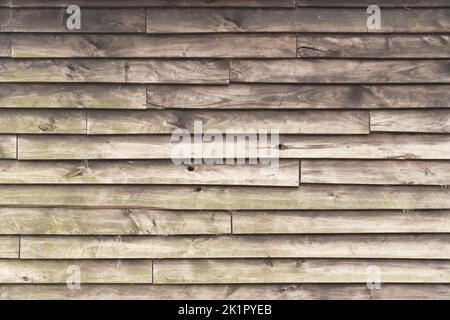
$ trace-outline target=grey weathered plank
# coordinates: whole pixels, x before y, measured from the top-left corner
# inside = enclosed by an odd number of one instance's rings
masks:
[[[229,158],[234,159],[238,155],[252,158],[258,157],[276,156],[273,150],[278,148],[280,158],[310,158],[319,159],[323,158],[342,159],[415,159],[446,160],[450,159],[450,141],[447,135],[440,135],[424,134],[420,135],[408,134],[373,134],[365,135],[322,136],[318,135],[281,135],[278,142],[269,136],[267,143],[263,141],[251,141],[247,143],[242,139],[233,143],[217,141],[213,142],[206,140],[201,144],[192,139],[192,149],[181,154],[173,147],[180,143],[171,143],[171,137],[167,135],[101,136],[54,136],[50,135],[30,136],[18,136],[18,158],[22,160],[74,160],[97,159],[170,159],[192,157],[208,157],[217,146],[214,158]],[[243,152],[239,154],[234,154],[229,150],[235,147]],[[259,147],[260,154],[251,153]],[[200,154],[195,151],[197,147],[204,153]]]
[[[11,57],[11,39],[10,35],[6,34],[0,34],[0,57]]]
[[[71,34],[59,35],[50,35],[19,34],[12,37],[12,56],[16,58],[33,58],[37,57],[60,58],[120,57],[143,58],[160,57],[173,58],[200,57],[212,58],[242,57],[255,58],[296,57],[296,38],[294,34],[233,34],[211,35],[170,35],[166,36],[138,35],[75,35]]]
[[[17,137],[14,135],[0,135],[0,158],[3,159],[15,159],[17,156]]]
[[[450,185],[450,162],[444,161],[372,161],[350,160],[346,161],[332,160],[303,160],[301,167],[301,179],[302,183],[350,184],[394,185],[439,185],[443,186]]]
[[[0,260],[0,283],[5,284],[71,284],[80,279],[80,286],[87,284],[96,284],[100,283],[119,284],[133,283],[148,284],[152,283],[152,260],[123,260],[81,261],[65,261],[61,260],[57,261],[23,260]]]
[[[0,133],[5,134],[68,134],[86,134],[86,126],[87,116],[85,111],[51,110],[52,111],[40,110],[12,110],[0,109]]]
[[[386,111],[380,111],[371,111],[370,122],[370,129],[374,132],[407,132],[430,133],[450,133],[450,112],[443,110],[432,110],[422,111],[414,110],[392,111],[394,110]]]
[[[383,260],[327,259],[268,259],[262,260],[236,259],[209,260],[154,260],[154,284],[217,284],[250,283],[365,283],[374,278],[372,269],[378,272],[383,283],[450,283],[450,262],[446,261]]]
[[[57,108],[80,109],[146,109],[146,89],[145,85],[118,85],[64,84],[6,84],[0,84],[0,108]]]
[[[231,234],[231,227],[230,214],[225,212],[171,211],[130,209],[89,209],[57,208],[0,208],[0,234],[45,235],[168,235],[211,234]]]
[[[402,7],[400,8],[409,7],[450,7],[450,0],[429,0],[425,1],[417,0],[378,0],[375,4],[381,7]],[[366,8],[374,3],[373,1],[349,0],[296,0],[296,5],[299,7],[317,6],[324,7],[330,6],[331,7],[357,7]]]
[[[254,84],[250,85],[242,84],[231,84],[227,86],[161,85],[148,85],[148,108],[179,108],[199,109],[203,108],[218,109],[307,109],[366,108],[372,109],[381,108],[450,108],[450,85],[312,85],[302,85]]]
[[[450,58],[450,36],[446,34],[438,35],[382,35],[378,34],[364,35],[336,35],[330,34],[324,35],[302,34],[298,34],[297,39],[297,57],[304,57],[350,58]]]
[[[121,0],[78,0],[77,3],[80,7],[275,7],[280,7],[284,8],[295,7],[295,0],[129,0],[125,1]],[[72,1],[68,0],[1,0],[4,1],[11,1],[11,7],[66,7],[72,4]]]
[[[166,8],[162,9],[147,9],[147,33],[199,33],[232,32],[342,32],[357,33],[374,32],[367,29],[367,11],[356,8],[341,9],[343,8],[299,8],[295,10],[271,9],[262,10],[246,9],[195,9]],[[423,9],[383,9],[381,28],[375,32],[392,32],[415,33],[450,32],[450,26],[448,22],[450,18],[450,11],[445,8]]]
[[[233,213],[233,234],[309,234],[368,233],[446,233],[450,232],[450,211],[424,211],[407,210],[403,211],[273,211],[254,212],[252,211],[241,211]]]
[[[267,61],[261,60],[231,60],[231,67],[230,82],[282,83],[381,83],[450,83],[450,60],[359,60],[341,59],[319,60],[284,59]]]
[[[119,111],[96,111],[88,112],[88,134],[170,134],[176,130],[184,129],[194,133],[194,125],[196,121],[201,121],[203,132],[210,130],[220,131],[224,133],[228,132],[243,133],[250,129],[257,131],[262,130],[276,130],[281,134],[369,134],[369,117],[367,111],[294,111],[290,110],[282,111],[245,111],[241,110],[229,111],[215,111],[211,110],[205,111],[179,110],[150,110],[141,112]]]
[[[382,290],[369,290],[365,284],[289,284],[205,285],[82,285],[80,290],[67,290],[66,285],[38,285],[24,284],[22,285],[0,285],[0,298],[16,300],[59,300],[63,299],[84,300],[180,300],[192,300],[196,299],[211,300],[252,300],[256,299],[267,300],[281,299],[286,300],[331,300],[346,299],[369,300],[388,300],[392,299],[411,300],[448,300],[450,296],[450,285],[446,284],[382,284]]]
[[[19,258],[19,237],[11,236],[0,236],[0,258],[5,259],[10,259],[8,258],[14,259]]]
[[[244,185],[267,186],[283,186],[294,187],[299,185],[299,160],[284,160],[280,161],[277,171],[271,170],[270,164],[214,165],[203,164],[199,165],[176,165],[171,160],[160,161],[34,161],[0,160],[0,184],[138,184],[181,185]]]
[[[67,59],[44,59],[40,60],[32,59],[15,60],[9,59],[0,59],[0,82],[84,82],[129,83],[199,83],[224,84],[229,82],[229,65],[227,61],[193,60],[105,60],[85,59],[81,60]]]
[[[0,185],[0,206],[23,207],[29,206],[58,207],[129,208],[153,208],[173,210],[378,210],[450,209],[450,190],[436,186],[397,186],[393,187],[371,186],[302,185],[298,188],[266,187],[221,187],[141,186],[34,186]]]
[[[450,235],[321,235],[299,236],[288,235],[280,236],[187,236],[165,237],[119,237],[39,236],[22,236],[21,241],[21,258],[26,259],[137,259],[153,258],[157,259],[174,258],[180,259],[187,258],[339,258],[440,259],[450,259]]]
[[[9,2],[12,0],[0,0],[0,7],[10,7],[11,3]]]
[[[0,31],[5,32],[31,32],[62,33],[66,32],[71,33],[89,32],[94,33],[140,33],[145,32],[145,10],[141,8],[139,9],[83,9],[81,16],[81,30],[71,30],[67,28],[66,21],[69,15],[66,12],[66,8],[56,9],[34,8],[32,9],[0,9],[0,11],[6,11],[7,14],[3,13],[4,18],[0,23]]]

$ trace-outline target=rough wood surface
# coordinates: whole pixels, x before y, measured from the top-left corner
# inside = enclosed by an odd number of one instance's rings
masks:
[[[154,260],[154,284],[222,284],[247,283],[367,283],[371,277],[371,268],[375,268],[379,271],[383,283],[450,283],[450,262],[446,261],[383,260],[325,259],[316,259],[312,260],[306,259],[285,259],[281,260],[273,259],[260,260],[234,259],[227,259],[223,260]]]
[[[11,39],[10,35],[6,34],[0,34],[0,57],[11,57]]]
[[[91,109],[146,109],[146,89],[145,85],[128,85],[130,84],[108,85],[74,84],[0,84],[0,108],[40,108],[44,109],[49,108]]]
[[[19,258],[19,237],[9,236],[0,236],[0,259],[14,259]]]
[[[321,258],[344,258],[435,259],[450,259],[450,235],[445,235],[325,235],[295,236],[208,236],[146,237],[103,237],[49,236],[45,237],[25,236],[21,237],[21,258],[26,259],[138,259],[153,258],[157,259],[172,258]]]
[[[0,159],[15,159],[17,156],[17,147],[16,149],[17,143],[17,137],[14,135],[0,135]]]
[[[322,233],[326,234],[377,233],[450,233],[450,211],[426,211],[406,210],[404,211],[272,211],[255,212],[249,211],[241,211],[233,213],[233,234],[311,234]]]
[[[152,283],[152,260],[143,260],[91,261],[51,261],[29,260],[31,261],[19,260],[0,260],[0,282],[4,284],[65,284],[73,279],[79,272],[82,287],[85,284],[99,284],[97,283],[119,284],[123,283],[148,284]]]
[[[450,162],[446,161],[364,161],[350,160],[346,161],[332,160],[303,160],[301,167],[301,183],[349,184],[396,185],[437,185],[446,186],[450,185]]]
[[[374,132],[406,132],[429,133],[450,133],[450,112],[443,110],[426,111],[426,112],[415,110],[405,110],[403,111],[373,111],[370,115],[370,129]]]
[[[231,225],[230,214],[226,212],[171,211],[128,209],[92,209],[48,208],[0,208],[0,234],[45,235],[150,235],[227,234],[231,233]]]
[[[399,7],[403,8],[408,7],[450,7],[450,0],[429,0],[425,1],[419,0],[378,0],[377,5],[381,7]],[[374,3],[372,2],[374,1],[348,0],[296,0],[297,7],[310,6],[321,6],[325,7],[329,6],[334,7],[357,7],[366,8]],[[27,0],[32,1],[34,0]]]

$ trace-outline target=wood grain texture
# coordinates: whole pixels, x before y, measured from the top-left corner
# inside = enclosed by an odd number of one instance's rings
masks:
[[[450,189],[435,186],[398,186],[394,187],[370,186],[302,185],[298,188],[265,187],[215,187],[211,186],[203,187],[159,186],[32,186],[0,185],[0,206],[22,207],[26,206],[57,207],[120,208],[140,208],[178,210],[378,210],[450,209]]]
[[[371,111],[370,122],[371,131],[376,132],[406,132],[429,133],[450,133],[450,112],[443,110],[422,111],[414,110],[406,110],[402,111]]]
[[[188,237],[184,236],[170,237],[86,237],[67,236],[63,237],[53,236],[40,237],[32,236],[23,236],[21,240],[21,258],[26,259],[138,259],[153,258],[157,259],[172,258],[316,258],[349,258],[432,259],[450,259],[450,235],[417,235],[413,236],[403,235],[338,235],[311,235],[307,236],[204,236]]]
[[[35,108],[44,109],[48,108],[57,109],[61,108],[74,109],[146,109],[146,89],[145,85],[126,85],[122,84],[118,85],[64,84],[28,84],[0,84],[0,108]]]
[[[204,108],[215,109],[322,109],[336,109],[349,108],[353,109],[402,108],[450,108],[450,85],[320,85],[236,84],[230,84],[229,86],[177,85],[149,85],[147,94],[148,108],[157,109],[183,108],[200,109]]]
[[[171,211],[130,209],[105,209],[41,208],[0,208],[0,234],[45,235],[179,235],[202,234],[231,234],[231,227],[230,214],[225,212]]]
[[[152,284],[152,261],[148,260],[86,261],[50,261],[31,260],[27,261],[23,260],[0,260],[0,267],[2,271],[0,274],[0,282],[3,284],[62,284],[71,283],[75,278],[78,270],[81,282],[81,287],[85,284],[95,284],[100,283],[119,284],[123,283],[148,284]]]
[[[246,57],[253,58],[295,57],[296,37],[292,34],[275,34],[267,35],[261,34],[241,35],[237,34],[207,35],[170,35],[166,36],[134,35],[49,35],[22,34],[24,35],[14,35],[12,39],[12,56],[16,58],[70,58],[117,57],[142,58],[160,57],[173,58],[197,57],[216,58]]]
[[[356,233],[360,234],[367,233],[448,233],[450,230],[450,211],[426,211],[406,210],[404,211],[273,211],[254,212],[250,211],[241,211],[233,213],[233,234],[240,234],[349,234]]]
[[[0,258],[3,259],[15,259],[19,258],[19,237],[9,236],[0,236]]]
[[[200,284],[277,283],[368,283],[371,278],[371,268],[376,269],[379,273],[383,283],[450,283],[450,262],[446,261],[383,260],[323,259],[287,259],[279,260],[275,259],[255,260],[240,259],[210,260],[154,260],[154,284]]]
[[[289,110],[283,111],[223,111],[159,110],[150,110],[141,112],[119,111],[115,112],[109,111],[93,111],[88,113],[88,134],[170,134],[176,130],[184,129],[194,133],[194,123],[201,120],[203,132],[213,131],[240,133],[244,133],[250,128],[256,131],[263,130],[271,131],[276,130],[281,134],[369,134],[369,114],[364,111],[293,111]]]
[[[325,7],[329,6],[334,7],[357,7],[366,8],[374,3],[372,1],[350,0],[296,0],[297,7],[310,6],[316,6]],[[378,0],[377,5],[381,7],[429,7],[450,7],[450,0],[430,0],[426,1],[416,0]]]
[[[270,164],[222,165],[195,164],[189,165],[176,165],[171,160],[163,161],[43,161],[24,161],[0,160],[0,184],[131,184],[135,185],[142,184],[175,185],[237,185],[278,186],[295,187],[299,185],[299,162],[295,160],[282,160],[279,164],[277,171],[271,170]]]
[[[44,59],[40,60],[30,59],[17,60],[5,59],[0,59],[0,82],[92,82],[115,83],[201,83],[223,84],[229,82],[229,66],[227,61],[189,60],[105,60],[85,59],[81,60],[69,59]]]
[[[444,284],[382,284],[382,290],[369,290],[366,284],[298,284],[242,285],[87,285],[82,285],[80,290],[67,290],[66,285],[27,285],[0,285],[0,299],[31,300],[59,300],[63,299],[72,300],[161,300],[191,300],[196,299],[211,300],[280,300],[338,300],[342,299],[357,300],[448,300],[450,296],[450,285]]]
[[[301,167],[301,177],[302,183],[348,184],[394,185],[438,185],[445,186],[450,185],[450,162],[444,161],[367,161],[351,160],[347,161],[321,160],[303,160]]]
[[[17,137],[14,135],[0,135],[0,159],[15,159],[17,156]]]
[[[0,0],[0,7],[10,7],[10,1],[12,0]]]
[[[358,60],[340,59],[320,60],[282,59],[269,61],[257,60],[231,60],[230,82],[281,83],[377,83],[381,84],[386,83],[450,83],[450,60]]]
[[[5,134],[86,134],[86,123],[87,117],[86,112],[82,111],[52,110],[53,111],[33,110],[0,110],[0,133]]]
[[[7,12],[4,19],[0,22],[0,31],[5,32],[54,33],[52,32],[61,33],[68,32],[75,33],[85,32],[106,33],[140,33],[145,32],[145,9],[84,9],[81,15],[81,30],[71,30],[66,27],[66,21],[69,16],[66,12],[66,8],[58,9],[50,9],[40,8],[38,9],[0,9]]]
[[[110,0],[106,1],[102,0],[78,0],[77,3],[80,7],[167,7],[248,7],[287,7],[285,8],[295,7],[295,0],[129,0],[125,1],[119,0]],[[66,0],[2,0],[5,1],[11,1],[11,7],[66,7],[73,2]]]
[[[297,57],[304,57],[350,58],[450,58],[450,38],[447,34],[437,35],[390,35],[378,35],[373,34],[369,35],[354,35],[356,36],[327,34],[328,35],[298,34],[297,39]]]
[[[11,57],[11,39],[10,35],[6,34],[0,34],[0,57]]]

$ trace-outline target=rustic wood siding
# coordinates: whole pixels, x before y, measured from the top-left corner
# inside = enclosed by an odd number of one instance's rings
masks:
[[[375,3],[357,0],[132,0],[128,1],[0,0],[0,299],[450,299],[450,67],[450,0],[381,0]],[[280,163],[276,173],[264,163],[175,165],[172,161],[170,134],[176,130],[193,131],[194,121],[202,121],[204,131],[244,133],[246,129],[278,130],[280,138],[267,147],[279,151]],[[68,30],[65,25],[66,6],[77,3],[82,9],[82,30]],[[367,6],[377,3],[382,9],[382,28],[375,32],[367,28]],[[80,268],[81,289],[69,290],[66,286],[72,266]],[[381,289],[369,288],[369,269],[375,266],[380,273]],[[216,156],[226,157],[226,143]]]

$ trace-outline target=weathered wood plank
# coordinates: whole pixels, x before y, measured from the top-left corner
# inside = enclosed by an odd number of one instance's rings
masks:
[[[373,279],[371,268],[375,268],[379,273],[383,283],[450,283],[450,262],[446,261],[383,260],[327,259],[287,259],[280,260],[276,259],[256,260],[240,259],[210,260],[154,260],[154,284],[216,284],[263,283],[366,283]]]
[[[21,207],[33,207],[37,206],[48,207],[87,207],[110,208],[144,208],[176,210],[378,210],[450,209],[450,190],[436,186],[398,186],[394,187],[372,186],[302,185],[298,188],[266,187],[211,187],[151,186],[34,186],[0,185],[0,206]]]
[[[397,185],[438,185],[445,186],[450,185],[450,162],[444,161],[372,161],[350,160],[346,161],[324,160],[303,160],[301,167],[301,183],[347,184]]]
[[[0,282],[3,284],[61,284],[72,283],[74,276],[79,271],[80,281],[80,285],[101,283],[122,284],[131,283],[152,284],[152,260],[140,260],[94,261],[47,261],[31,260],[27,261],[23,260],[0,260]]]
[[[297,57],[317,57],[340,58],[441,58],[450,58],[450,36],[445,34],[439,35],[359,35],[355,36],[343,35],[335,35],[331,34],[327,35],[297,34]]]
[[[226,212],[164,211],[156,210],[123,209],[77,209],[69,208],[65,209],[59,208],[0,208],[0,234],[45,235],[168,235],[211,234],[231,234],[231,227],[230,214]]]
[[[284,8],[295,7],[295,0],[129,0],[125,1],[121,0],[77,0],[77,4],[81,7],[275,7],[280,7]],[[66,7],[72,4],[72,1],[64,0],[2,0],[5,1],[11,1],[11,7]]]
[[[66,12],[66,8],[58,9],[47,9],[41,8],[37,9],[33,9],[0,9],[7,12],[0,23],[0,31],[5,32],[26,32],[35,33],[33,32],[59,33],[63,32],[72,33],[88,32],[95,33],[140,33],[145,32],[145,10],[141,8],[139,9],[84,9],[81,16],[81,30],[71,30],[66,27],[66,21],[69,15]]]
[[[10,3],[11,0],[0,0],[0,7],[10,7],[11,4]]]
[[[379,83],[450,83],[450,60],[358,60],[340,59],[320,60],[282,59],[280,60],[234,60],[230,61],[231,68],[230,81],[235,82],[280,83]]]
[[[312,85],[300,85],[254,84],[250,85],[242,84],[230,84],[229,86],[159,85],[149,85],[147,99],[149,108],[160,109],[181,108],[201,109],[205,108],[214,109],[318,109],[326,108],[331,109],[350,108],[357,109],[362,108],[366,109],[387,108],[450,108],[450,85],[444,85]]]
[[[241,110],[229,111],[215,111],[211,110],[205,111],[181,110],[150,110],[141,112],[119,111],[93,111],[88,113],[88,134],[170,134],[176,130],[185,129],[193,133],[195,121],[201,121],[203,133],[211,130],[223,132],[245,133],[250,129],[257,131],[262,130],[277,130],[281,134],[369,134],[369,116],[367,111],[296,111],[289,110],[283,111],[245,111]]]
[[[283,211],[247,212],[241,211],[233,213],[233,234],[310,234],[359,233],[446,233],[450,232],[450,211],[407,211],[293,211]]]
[[[295,10],[271,9],[262,10],[246,9],[195,9],[166,8],[162,9],[147,9],[147,33],[205,33],[228,32],[337,32],[360,33],[371,32],[367,27],[367,11],[356,8],[349,8],[345,10],[341,8],[299,8]],[[384,9],[381,27],[375,32],[417,33],[450,32],[450,11],[444,8],[424,9],[403,9]]]
[[[0,135],[0,159],[15,159],[17,156],[17,137],[14,135]]]
[[[68,59],[45,59],[41,60],[31,59],[0,59],[0,82],[85,82],[130,83],[199,83],[224,84],[229,82],[229,65],[228,61],[192,60],[106,60],[84,59],[80,60]]]
[[[350,0],[296,0],[296,5],[299,7],[309,6],[332,7],[357,7],[366,8],[374,3],[372,1]],[[377,5],[381,7],[429,7],[450,7],[450,0],[429,0],[425,1],[417,0],[377,0]]]
[[[0,299],[23,300],[59,300],[63,299],[84,300],[190,300],[198,299],[209,300],[277,300],[336,300],[340,299],[377,300],[397,299],[406,300],[441,300],[450,299],[450,285],[444,284],[382,284],[382,290],[369,290],[366,284],[277,284],[262,285],[260,284],[248,285],[91,285],[87,284],[81,286],[80,290],[67,290],[66,285],[35,285],[25,284],[23,285],[0,285]]]
[[[166,36],[134,35],[49,35],[20,34],[12,36],[12,56],[16,58],[33,58],[37,57],[60,58],[118,57],[141,58],[161,57],[172,58],[200,57],[213,58],[228,58],[237,57],[260,58],[295,57],[296,38],[294,34],[273,34],[269,35],[257,34],[188,35],[172,35]]]
[[[422,111],[414,110],[392,111],[380,111],[371,111],[370,124],[370,129],[374,132],[407,132],[430,133],[450,133],[450,112],[443,110],[432,110]]]
[[[6,34],[0,34],[0,57],[11,57],[11,39],[10,35]]]
[[[146,109],[146,89],[145,85],[111,85],[69,84],[5,84],[0,84],[0,108],[42,108],[97,109]]]
[[[19,237],[9,236],[0,236],[0,258],[5,259],[10,259],[8,258],[14,259],[19,258]]]
[[[299,185],[299,160],[281,160],[279,166],[275,172],[270,164],[214,165],[203,164],[199,165],[177,165],[170,161],[79,161],[28,161],[0,160],[0,184],[128,184],[191,185],[244,185],[267,186],[281,186],[294,187]]]
[[[54,110],[49,111],[41,110],[0,110],[0,133],[5,134],[42,134],[85,134],[87,117],[86,112],[82,111]]]
[[[450,259],[450,235],[319,235],[309,236],[200,236],[152,237],[106,237],[48,236],[44,237],[28,236],[23,236],[21,240],[21,258],[26,259],[137,259],[153,258],[157,259],[174,258],[180,259],[185,258],[341,258],[440,259]]]
[[[74,160],[97,159],[166,159],[191,157],[199,157],[194,148],[200,148],[207,159],[209,154],[217,158],[226,158],[235,159],[237,155],[230,150],[236,148],[242,151],[241,155],[252,158],[257,157],[250,152],[258,148],[273,149],[279,149],[279,158],[319,159],[323,158],[338,159],[405,159],[446,160],[450,159],[450,141],[447,135],[441,135],[425,134],[421,135],[407,134],[373,134],[369,135],[349,135],[337,136],[305,135],[280,135],[278,144],[276,139],[265,142],[239,140],[234,142],[208,141],[201,143],[197,141],[192,141],[193,150],[178,154],[174,148],[179,142],[171,143],[171,137],[167,135],[99,136],[54,136],[50,135],[28,136],[22,135],[18,137],[18,159],[25,160]],[[212,153],[216,149],[217,153]]]

